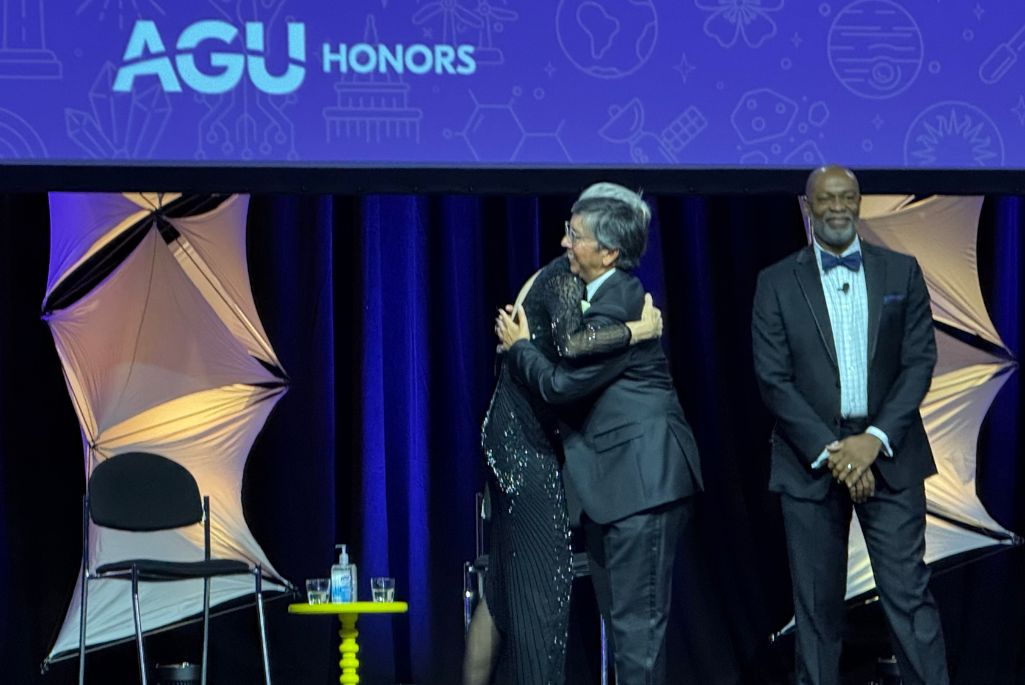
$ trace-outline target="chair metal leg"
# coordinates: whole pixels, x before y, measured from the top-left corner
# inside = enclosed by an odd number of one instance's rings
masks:
[[[262,569],[260,565],[257,565],[254,570],[258,617],[261,642],[264,676],[265,685],[271,685],[271,679],[265,619],[262,591]]]
[[[81,597],[80,608],[80,628],[79,651],[79,668],[78,685],[84,685],[85,652],[86,646],[87,606],[87,596],[88,580],[85,568],[83,568]]]
[[[207,685],[208,645],[209,613],[210,590],[211,578],[204,578],[203,629],[202,655],[201,670],[201,685]]]
[[[608,648],[606,628],[606,623],[603,615],[600,619],[600,656],[601,660],[600,675],[600,679],[601,685],[608,685]]]
[[[464,562],[463,575],[463,598],[464,604],[463,608],[464,630],[464,639],[468,631],[474,606],[474,592],[472,588],[473,579],[472,578],[472,568],[473,566],[471,562]]]
[[[139,586],[138,569],[133,566],[132,573],[132,595],[133,611],[136,633],[136,638],[140,672],[140,681],[142,685],[148,685],[146,664],[144,652],[139,597]]]
[[[89,498],[87,493],[83,498],[82,539],[82,552],[81,579],[82,583],[80,609],[79,672],[78,685],[84,685],[85,652],[86,642],[87,610],[87,600],[89,557]]]

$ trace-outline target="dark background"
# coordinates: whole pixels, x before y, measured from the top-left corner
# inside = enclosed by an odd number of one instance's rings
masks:
[[[397,578],[398,594],[412,603],[409,616],[360,620],[364,683],[457,684],[462,650],[462,562],[473,557],[473,495],[483,482],[478,429],[493,385],[493,308],[510,300],[533,270],[560,252],[558,241],[573,198],[568,195],[258,195],[249,212],[249,261],[257,309],[292,383],[249,455],[243,498],[251,529],[278,570],[295,583],[327,573],[335,542],[349,542],[363,578],[387,573]],[[785,193],[650,196],[656,216],[648,251],[639,272],[666,316],[665,345],[678,391],[701,450],[706,487],[677,564],[669,639],[671,683],[784,683],[793,643],[768,640],[792,615],[789,581],[778,502],[767,492],[769,419],[756,392],[750,353],[750,308],[757,271],[805,244],[794,187]],[[38,674],[65,613],[79,566],[83,472],[80,435],[48,329],[39,318],[48,260],[48,207],[45,193],[0,194],[0,599],[0,683],[73,683],[78,665],[72,660]],[[954,683],[968,685],[1025,683],[1025,550],[1017,548],[935,575],[932,587],[941,608]],[[980,280],[996,328],[1017,357],[1022,352],[1022,197],[990,196],[984,204],[979,233]],[[1025,469],[1021,465],[1022,386],[1016,371],[994,401],[979,442],[978,489],[983,503],[1002,526],[1025,533]],[[271,658],[276,683],[336,683],[336,621],[287,615],[285,599],[268,605]],[[211,683],[253,683],[260,679],[254,612],[247,609],[212,621]],[[852,610],[845,666],[852,682],[867,682],[876,656],[888,655],[885,625],[876,606]],[[596,663],[587,583],[577,588],[571,669],[584,682]],[[88,682],[130,683],[137,679],[134,648],[128,644],[89,655]],[[199,632],[189,627],[147,640],[152,661],[198,660]]]

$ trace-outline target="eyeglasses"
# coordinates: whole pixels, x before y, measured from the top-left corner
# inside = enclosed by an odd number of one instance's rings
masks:
[[[590,240],[598,241],[592,237],[585,237],[578,234],[568,220],[564,222],[565,234],[571,245],[575,245]]]

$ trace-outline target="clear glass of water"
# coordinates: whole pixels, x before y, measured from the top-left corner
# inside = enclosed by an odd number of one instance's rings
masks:
[[[372,600],[375,602],[395,602],[395,582],[394,578],[386,577],[373,577],[371,581]]]
[[[326,578],[306,579],[307,596],[309,605],[328,603],[330,588],[330,579]]]

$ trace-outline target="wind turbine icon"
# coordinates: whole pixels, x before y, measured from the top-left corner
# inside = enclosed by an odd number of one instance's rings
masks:
[[[421,7],[412,17],[413,23],[419,25],[425,24],[440,15],[443,21],[443,30],[442,41],[446,43],[452,43],[456,41],[459,30],[465,27],[470,27],[479,29],[484,27],[484,21],[477,14],[461,5],[455,0],[436,0]]]
[[[478,64],[504,64],[504,53],[493,45],[493,34],[504,30],[504,23],[517,20],[520,16],[515,11],[495,5],[489,0],[480,0],[477,7],[477,13],[482,17],[484,25],[481,34],[480,46],[475,50],[475,57]]]

